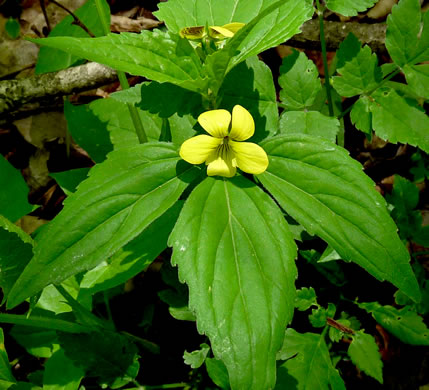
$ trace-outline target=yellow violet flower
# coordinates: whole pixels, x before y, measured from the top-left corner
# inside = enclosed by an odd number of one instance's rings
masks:
[[[218,39],[222,39],[229,38],[233,37],[236,32],[244,26],[244,23],[235,22],[219,26],[208,26],[208,34],[211,38]],[[182,38],[186,38],[192,40],[199,40],[207,36],[207,32],[205,26],[195,26],[193,27],[186,27],[180,30],[179,34]]]
[[[248,142],[240,142],[250,138],[254,133],[255,127],[253,118],[249,112],[239,104],[233,107],[232,116],[227,110],[221,109],[208,111],[201,114],[198,118],[199,124],[211,135],[199,135],[186,140],[182,145],[180,149],[180,156],[186,161],[192,164],[200,164],[204,162],[208,165],[206,173],[210,176],[216,176],[233,177],[236,173],[236,166],[243,171],[252,174],[259,174],[265,171],[268,166],[268,158],[266,153],[259,145]]]

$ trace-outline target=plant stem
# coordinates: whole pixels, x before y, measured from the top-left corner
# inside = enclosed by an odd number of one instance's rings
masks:
[[[327,324],[332,327],[344,333],[350,334],[354,334],[355,332],[354,330],[339,323],[331,318],[328,317],[327,320]]]
[[[89,29],[80,19],[80,18],[67,8],[65,7],[61,4],[54,0],[50,0],[51,2],[71,15],[74,20],[73,24],[74,24],[80,27],[86,32],[91,36],[89,37],[95,37],[95,36]],[[41,0],[43,1],[45,0]]]
[[[110,322],[113,324],[114,324],[111,310],[110,305],[109,299],[108,295],[106,291],[103,291],[103,295],[104,303],[106,307],[107,314],[109,322]]]
[[[328,63],[327,58],[326,43],[324,29],[324,21],[323,19],[324,7],[322,7],[319,0],[316,0],[317,8],[317,12],[319,20],[320,32],[320,37],[322,53],[322,57],[324,69],[325,77],[325,85],[326,93],[328,104],[329,115],[333,117],[334,113],[331,91],[330,79]]]
[[[136,107],[130,103],[127,103],[127,105],[136,133],[141,144],[148,142],[148,140],[144,128],[143,124],[139,115]],[[102,0],[95,0],[98,15],[103,27],[104,33],[107,36],[110,32],[110,26],[108,20],[106,20],[103,10]],[[118,76],[122,89],[125,90],[129,88],[129,84],[124,72],[117,70]]]

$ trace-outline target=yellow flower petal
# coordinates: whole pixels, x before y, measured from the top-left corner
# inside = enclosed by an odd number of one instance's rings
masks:
[[[246,24],[238,22],[234,22],[232,23],[226,24],[222,26],[223,28],[228,30],[232,32],[234,34],[239,30]]]
[[[236,172],[236,167],[233,162],[234,154],[229,145],[220,145],[209,157],[205,163],[208,164],[207,171],[208,176],[214,176],[233,177]]]
[[[233,109],[232,114],[232,122],[230,134],[229,133],[230,138],[236,141],[241,141],[245,140],[249,138],[253,135],[255,130],[255,126],[253,118],[249,112],[246,109],[239,105],[235,105]]]
[[[206,161],[207,159],[216,149],[222,142],[222,139],[213,137],[206,135],[198,135],[187,140],[182,144],[179,153],[182,159],[192,164],[200,164]]]
[[[229,144],[233,151],[234,152],[237,165],[242,171],[252,174],[259,174],[265,171],[268,166],[268,157],[264,149],[258,145],[253,143],[247,142],[239,142],[229,141]]]
[[[233,32],[226,28],[218,26],[210,26],[209,28],[209,32],[210,36],[217,39],[230,38],[234,36],[234,32]]]
[[[214,137],[219,138],[223,138],[228,135],[228,131],[229,125],[231,121],[231,115],[228,111],[221,109],[217,110],[213,110],[202,113],[198,118],[199,123],[208,133]]]

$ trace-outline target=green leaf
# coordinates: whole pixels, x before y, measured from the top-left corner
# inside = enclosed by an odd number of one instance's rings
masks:
[[[109,99],[100,99],[93,102],[88,106],[89,114],[88,122],[95,124],[93,126],[106,128],[110,134],[110,139],[115,150],[125,147],[130,147],[139,143],[133,122],[127,104],[116,101],[118,100],[107,98]],[[149,141],[159,141],[162,124],[162,119],[156,115],[152,115],[137,108],[137,110]]]
[[[372,377],[382,384],[383,384],[383,378],[382,369],[383,365],[378,347],[374,339],[374,337],[361,331],[353,333],[352,337],[352,341],[347,351],[354,364],[361,370],[368,375]]]
[[[392,217],[395,221],[399,229],[400,236],[405,239],[412,239],[416,236],[418,237],[420,232],[422,229],[422,216],[420,211],[414,210],[416,208],[419,201],[419,190],[415,184],[395,174],[394,181],[394,185],[392,194],[386,194],[386,200],[395,207],[394,208],[391,213]]]
[[[281,207],[312,234],[317,234],[338,252],[343,260],[355,262],[379,280],[388,280],[417,302],[420,298],[419,288],[409,263],[409,254],[397,235],[397,228],[387,212],[384,199],[374,188],[374,184],[362,171],[361,165],[349,157],[347,151],[327,141],[303,135],[276,136],[262,143],[270,161],[267,171],[257,177],[279,203]]]
[[[321,91],[321,86],[318,71],[313,61],[309,60],[303,52],[294,51],[294,53],[284,58],[280,71],[280,75],[278,81],[281,88],[280,93],[280,98],[290,111],[301,110],[311,106],[314,102],[317,95]]]
[[[198,168],[182,162],[173,146],[161,143],[148,143],[119,150],[111,153],[106,161],[92,168],[89,178],[80,184],[77,191],[64,201],[64,209],[39,235],[34,257],[23,272],[11,291],[8,302],[9,307],[13,307],[26,298],[35,294],[48,284],[57,284],[71,276],[94,267],[121,248],[137,236],[174,204],[188,184],[197,176]]]
[[[204,69],[209,78],[209,87],[215,94],[227,73],[233,68],[241,62],[287,40],[300,31],[300,27],[306,20],[310,19],[313,12],[312,2],[308,0],[288,0],[284,1],[266,0],[259,6],[260,12],[242,28],[235,34],[233,38],[229,39],[223,48],[208,56],[205,61]],[[252,5],[250,8],[258,9],[258,6]]]
[[[344,67],[345,63],[351,61],[358,55],[361,50],[362,45],[358,38],[354,34],[350,32],[344,40],[345,41],[341,42],[339,48],[336,53],[337,66],[335,67],[340,68]]]
[[[33,241],[30,236],[29,236],[18,227],[0,215],[0,286],[3,292],[3,303],[7,298],[12,287],[33,255]]]
[[[415,102],[402,98],[396,91],[386,88],[380,88],[371,95],[372,99],[370,106],[372,117],[372,121],[374,130],[379,137],[393,143],[401,142],[416,146],[429,153],[429,133],[427,130],[429,127],[429,117],[419,108]]]
[[[90,156],[95,162],[101,162],[105,160],[107,154],[114,149],[110,139],[106,124],[106,119],[102,120],[86,105],[75,106],[66,100],[64,103],[64,113],[67,120],[67,126],[73,138]],[[112,104],[108,107],[112,100],[110,99],[101,99],[102,102],[108,102],[103,104],[106,112],[112,113],[112,109],[108,112],[108,108],[112,108]],[[118,103],[114,101],[115,105],[115,109],[113,111],[116,115]]]
[[[275,2],[274,0],[269,1],[265,0],[264,3],[251,21],[234,35],[226,44],[225,50],[236,47],[238,51],[234,56],[229,64],[227,71],[233,68],[234,66],[248,58],[286,41],[296,34],[300,32],[300,28],[304,22],[310,19],[314,11],[312,2],[308,0],[283,0]],[[256,10],[259,7],[255,6]]]
[[[297,289],[295,300],[295,307],[300,311],[304,311],[314,305],[317,305],[317,299],[316,294],[314,288],[310,287],[310,288],[305,287],[298,290]]]
[[[83,62],[79,57],[74,56],[53,48],[42,47],[39,52],[38,58],[35,71],[38,74],[56,71],[67,68],[72,65],[76,65]],[[91,32],[96,36],[104,36],[104,31],[97,9],[96,0],[89,0],[74,12],[74,13]],[[89,37],[88,33],[81,27],[74,23],[74,19],[71,15],[67,15],[61,22],[56,25],[50,33],[48,37],[59,37],[63,36],[78,37]],[[105,18],[110,25],[110,10],[108,5],[105,0],[97,1],[103,5]]]
[[[10,38],[15,39],[20,35],[20,25],[17,19],[15,19],[11,17],[9,17],[6,22],[4,26],[6,32]]]
[[[306,134],[313,136],[324,138],[332,142],[335,142],[337,133],[338,133],[340,125],[339,121],[335,118],[324,115],[316,111],[286,111],[281,115],[279,124],[280,128],[280,133],[289,135],[292,134]]]
[[[141,84],[141,101],[136,105],[140,108],[145,111],[158,114],[161,118],[168,118],[172,116],[176,113],[180,116],[191,114],[195,117],[199,115],[204,109],[202,105],[202,100],[201,95],[169,83],[162,83],[153,82]]]
[[[404,343],[414,345],[429,345],[429,330],[424,323],[422,318],[417,313],[413,311],[407,306],[399,310],[391,306],[383,306],[375,302],[370,303],[361,303],[357,305],[363,309],[372,314],[375,320],[389,332],[395,336]]]
[[[212,358],[207,358],[205,361],[207,371],[209,376],[216,385],[222,389],[226,389],[226,390],[230,389],[229,382],[229,378],[227,370],[224,364],[219,360]]]
[[[130,33],[112,34],[102,37],[94,38],[57,37],[31,40],[38,44],[63,50],[69,53],[110,66],[115,69],[144,77],[160,82],[168,82],[199,92],[204,84],[201,73],[201,61],[197,54],[188,41],[175,34],[165,33],[158,30],[151,31],[145,30],[138,34]]]
[[[415,65],[408,65],[408,64],[404,66],[403,70],[405,74],[409,86],[417,95],[429,100],[429,64]]]
[[[370,46],[364,46],[357,55],[353,57],[350,61],[346,62],[343,67],[336,69],[341,76],[337,76],[333,77],[333,86],[340,95],[347,97],[351,97],[356,95],[368,93],[377,88],[382,79],[382,72],[380,67],[378,67],[378,60],[376,54],[372,53]]]
[[[61,349],[55,352],[48,360],[45,365],[45,368],[43,376],[43,390],[78,390],[81,380],[84,376],[85,372],[80,368],[75,366],[71,360],[65,356],[64,351]]]
[[[333,327],[329,327],[329,331],[328,333],[329,337],[332,342],[338,342],[343,338],[344,334],[344,332],[337,329]],[[346,327],[350,327],[350,321],[346,319],[337,319],[336,322]]]
[[[330,388],[334,390],[345,390],[345,386],[338,372],[332,364],[326,344],[323,335],[308,333],[301,334],[290,328],[286,330],[283,347],[278,354],[278,360],[287,360],[278,368],[278,380],[276,389],[294,388],[298,390],[308,389],[309,390],[324,390]]]
[[[326,7],[330,10],[345,16],[356,16],[358,12],[363,12],[372,7],[378,0],[327,0]]]
[[[87,334],[59,334],[59,343],[64,350],[66,357],[72,361],[75,366],[83,369],[88,377],[99,377],[104,383],[108,384],[108,388],[118,388],[114,383],[119,381],[125,384],[134,379],[138,371],[137,354],[137,348],[128,339],[117,333],[107,331],[103,333],[99,332],[94,332]]]
[[[62,172],[50,173],[49,175],[54,178],[61,188],[71,193],[75,192],[79,184],[87,178],[90,168],[78,168]]]
[[[55,330],[71,333],[81,333],[90,331],[90,329],[82,325],[72,322],[60,319],[53,318],[45,316],[39,316],[33,315],[29,317],[25,315],[7,314],[0,313],[0,323],[7,323],[27,326],[28,327],[34,327]]]
[[[13,377],[11,368],[6,350],[4,344],[4,336],[3,329],[0,328],[0,381],[3,381],[8,382],[11,384],[16,382],[15,378]]]
[[[103,262],[95,268],[87,272],[84,276],[80,284],[81,294],[90,295],[115,287],[125,282],[145,269],[167,246],[167,240],[177,218],[180,210],[179,204],[175,204],[172,208],[167,211],[150,225],[138,236],[118,251],[107,261]]]
[[[27,199],[29,190],[25,181],[20,172],[16,169],[0,154],[0,188],[2,189],[0,192],[0,214],[14,222],[24,215],[28,213],[32,210],[32,206],[29,204]]]
[[[423,31],[421,31],[421,23],[422,15],[420,9],[420,4],[419,0],[401,0],[398,4],[393,7],[391,13],[387,19],[387,28],[385,45],[393,61],[398,65],[402,67],[407,64],[412,65],[421,62],[429,60],[429,14],[425,13]]]
[[[324,307],[321,307],[317,308],[313,308],[311,313],[308,318],[313,327],[318,328],[323,327],[326,325],[327,319],[326,309],[322,308]]]
[[[367,96],[361,96],[354,104],[351,111],[350,116],[351,121],[356,127],[358,129],[368,134],[371,134],[372,128],[372,117],[370,109],[371,105],[371,98]]]
[[[189,365],[194,369],[201,367],[203,365],[208,353],[210,352],[210,346],[204,343],[200,345],[201,349],[190,352],[185,351],[184,356],[184,360],[185,364]]]
[[[236,177],[230,180],[217,179],[208,177],[195,188],[187,200],[169,240],[169,245],[174,246],[172,262],[179,265],[179,277],[189,285],[189,307],[196,312],[198,329],[209,336],[215,357],[222,360],[228,369],[232,388],[269,388],[275,385],[275,355],[282,343],[284,328],[292,317],[295,292],[294,285],[296,274],[295,264],[296,248],[284,217],[271,198],[253,183],[243,177]]]
[[[243,105],[252,115],[255,122],[255,135],[248,141],[257,143],[261,140],[276,133],[278,129],[278,110],[276,98],[276,92],[271,71],[265,64],[256,57],[252,57],[235,67],[226,77],[219,93],[222,97],[222,102],[221,107],[231,111],[236,104]]]

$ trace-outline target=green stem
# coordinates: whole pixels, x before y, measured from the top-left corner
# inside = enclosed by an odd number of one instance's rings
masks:
[[[144,143],[148,142],[148,140],[141,119],[139,115],[136,107],[130,103],[126,103],[137,135],[140,143]],[[103,10],[102,0],[95,0],[98,15],[104,30],[104,34],[107,35],[110,33],[110,28],[109,21],[105,17]],[[118,76],[122,89],[125,90],[129,88],[129,84],[124,72],[117,70]]]
[[[46,329],[56,330],[69,333],[83,333],[90,332],[92,329],[82,325],[68,321],[57,319],[38,316],[33,316],[29,318],[25,315],[10,314],[0,313],[0,323],[6,323],[27,326],[36,327]]]
[[[324,69],[325,77],[325,85],[326,93],[328,104],[329,115],[333,117],[334,113],[331,91],[330,78],[327,57],[326,43],[324,31],[324,19],[323,21],[324,6],[323,8],[318,0],[316,0],[317,8],[317,12],[319,20],[320,32],[320,37],[322,53],[322,57]]]
[[[106,291],[103,291],[104,305],[105,303],[108,318],[109,322],[111,322],[113,325],[113,319],[108,295]]]

